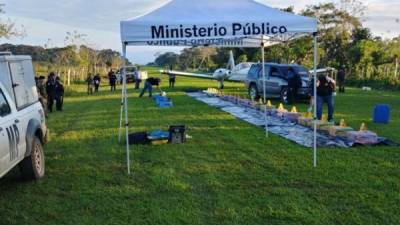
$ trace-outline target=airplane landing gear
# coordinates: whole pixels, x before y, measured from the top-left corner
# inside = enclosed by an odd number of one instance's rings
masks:
[[[218,89],[224,89],[224,85],[223,81],[220,81],[218,87]]]

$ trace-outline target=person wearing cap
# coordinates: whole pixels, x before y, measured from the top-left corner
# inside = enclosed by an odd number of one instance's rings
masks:
[[[333,94],[335,90],[335,82],[333,79],[326,75],[321,75],[318,77],[317,84],[317,95],[316,99],[317,109],[317,119],[320,120],[322,119],[323,108],[323,104],[326,103],[328,108],[328,121],[332,121],[333,120],[334,108],[333,98]]]
[[[143,97],[144,94],[147,90],[149,93],[149,97],[152,97],[152,86],[157,86],[158,90],[159,88],[159,86],[161,82],[161,79],[157,78],[149,77],[151,78],[146,79],[144,85],[144,87],[139,96],[139,97]]]

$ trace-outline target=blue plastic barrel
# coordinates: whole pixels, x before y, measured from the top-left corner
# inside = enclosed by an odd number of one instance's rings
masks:
[[[386,104],[377,104],[374,109],[373,122],[375,123],[388,124],[390,119],[390,106]]]

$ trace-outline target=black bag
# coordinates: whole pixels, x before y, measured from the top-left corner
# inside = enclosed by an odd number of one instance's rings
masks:
[[[169,143],[175,143],[180,144],[186,142],[186,127],[183,125],[178,125],[176,126],[170,126],[169,129]]]
[[[128,136],[129,144],[132,145],[137,145],[142,144],[142,145],[146,144],[150,144],[150,140],[149,140],[146,132],[137,132],[135,133],[130,133]]]

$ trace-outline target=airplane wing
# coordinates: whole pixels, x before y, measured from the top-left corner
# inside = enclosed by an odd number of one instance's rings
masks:
[[[336,69],[329,67],[325,67],[327,68],[323,68],[317,69],[316,73],[317,71],[317,75],[319,73],[323,73],[332,71],[336,71]],[[312,74],[314,73],[314,70],[310,70],[309,73]]]
[[[160,73],[163,74],[169,74],[169,73],[173,74],[177,76],[182,76],[191,77],[207,79],[211,79],[216,80],[216,78],[211,74],[204,74],[192,73],[177,71],[160,70]]]
[[[228,81],[241,82],[246,80],[247,76],[247,74],[230,74],[232,75],[228,78],[227,79]]]

